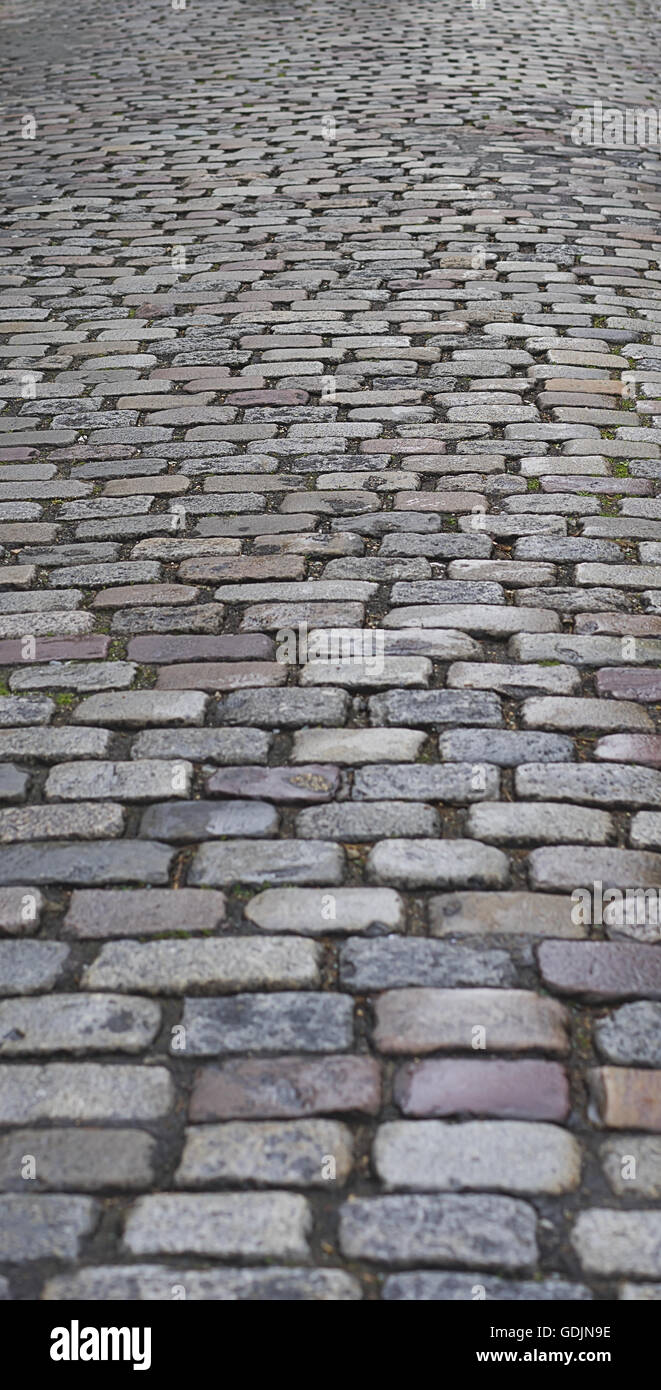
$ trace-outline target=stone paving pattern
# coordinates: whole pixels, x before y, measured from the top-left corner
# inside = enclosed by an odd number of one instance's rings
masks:
[[[648,0],[452,3],[442,0],[253,3],[71,0],[3,1],[3,166],[9,210],[2,245],[0,695],[0,1297],[22,1299],[468,1300],[661,1300],[661,931],[655,921],[588,924],[571,917],[574,888],[661,888],[661,172],[657,149],[574,144],[570,112],[595,103],[648,108],[658,103],[658,12]],[[278,634],[303,622],[313,632],[364,627],[383,641],[384,663],[279,661]]]

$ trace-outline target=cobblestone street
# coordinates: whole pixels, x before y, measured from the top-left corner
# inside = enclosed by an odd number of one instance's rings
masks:
[[[9,1300],[661,1300],[661,125],[659,8],[649,0],[460,0],[70,0],[1,0],[3,229],[0,248],[0,1297]]]

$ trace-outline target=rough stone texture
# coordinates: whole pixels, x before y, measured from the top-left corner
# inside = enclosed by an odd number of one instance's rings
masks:
[[[382,1297],[387,1301],[510,1301],[589,1301],[592,1296],[587,1286],[556,1279],[541,1282],[506,1280],[484,1275],[482,1271],[447,1273],[440,1271],[411,1271],[390,1276],[385,1280]]]
[[[25,1192],[24,1159],[27,1153],[35,1159],[35,1170],[31,1185],[33,1191],[64,1190],[76,1192],[106,1189],[141,1190],[149,1188],[155,1177],[155,1141],[143,1131],[127,1129],[77,1128],[18,1130],[0,1139],[0,1188],[5,1191]]]
[[[164,1117],[172,1104],[174,1093],[170,1075],[163,1067],[111,1066],[94,1063],[69,1064],[57,1062],[45,1065],[16,1065],[0,1068],[0,1122],[12,1125],[29,1123],[41,1120],[67,1121],[152,1120]]]
[[[74,890],[63,926],[67,935],[83,938],[166,935],[170,933],[192,934],[213,931],[224,924],[226,903],[223,893],[212,891],[155,889],[133,889],[130,893],[120,890]]]
[[[184,797],[190,794],[193,767],[189,762],[181,761],[176,762],[140,760],[135,762],[118,763],[100,762],[61,764],[51,769],[45,787],[45,794],[50,801],[63,801],[89,799],[113,799],[132,801],[155,800],[176,795]],[[63,812],[59,809],[54,815],[54,819]]]
[[[172,1266],[135,1264],[88,1267],[75,1274],[57,1275],[46,1282],[43,1298],[54,1301],[172,1301],[175,1292],[184,1289],[187,1301],[288,1301],[358,1301],[362,1296],[361,1286],[356,1279],[340,1270],[331,1268],[262,1267],[201,1269]]]
[[[595,1042],[599,1052],[606,1060],[626,1065],[661,1066],[661,1003],[640,1001],[635,1003],[626,1004],[609,1015],[595,1023]]]
[[[125,826],[126,813],[122,806],[109,802],[100,804],[82,801],[75,805],[59,806],[27,806],[0,811],[0,842],[7,844],[22,842],[57,840],[64,836],[84,840],[90,840],[121,837]]]
[[[98,1203],[87,1197],[65,1197],[56,1195],[36,1196],[13,1195],[0,1198],[0,1259],[13,1263],[51,1258],[71,1260],[79,1254],[82,1240],[94,1229],[99,1215]]]
[[[350,1047],[353,1036],[353,1001],[347,996],[301,992],[266,995],[237,994],[230,1000],[185,1000],[183,1016],[187,1053],[192,1056],[202,1056],[249,1051],[266,1052],[297,1050],[304,1052],[319,1052]]]
[[[377,883],[392,882],[395,886],[404,888],[427,887],[501,887],[508,881],[508,857],[500,851],[469,839],[444,842],[426,839],[409,842],[402,840],[385,840],[376,845],[369,855],[368,872],[371,880]]]
[[[394,1099],[404,1114],[412,1116],[441,1116],[463,1113],[500,1116],[504,1118],[551,1120],[561,1121],[566,1118],[569,1108],[569,1094],[566,1070],[556,1062],[522,1060],[515,1062],[454,1059],[450,1060],[432,1060],[407,1064],[396,1072],[393,1089]]]
[[[515,803],[485,802],[470,809],[467,820],[467,830],[479,840],[500,844],[563,843],[570,839],[578,843],[603,844],[614,834],[614,824],[611,816],[606,812],[550,802],[528,803],[522,801]]]
[[[580,1175],[580,1147],[575,1139],[555,1126],[522,1122],[496,1121],[467,1122],[457,1125],[431,1120],[418,1122],[398,1121],[384,1124],[380,1129],[374,1147],[374,1161],[377,1172],[386,1188],[441,1190],[466,1190],[486,1188],[498,1191],[562,1193],[576,1188]]]
[[[191,1100],[190,1119],[196,1121],[233,1118],[292,1117],[329,1112],[375,1114],[379,1109],[381,1090],[379,1065],[369,1056],[326,1056],[320,1059],[290,1058],[232,1060],[215,1067],[204,1068],[198,1073]]]
[[[567,1013],[556,1001],[537,997],[533,992],[514,990],[422,989],[398,989],[382,994],[376,1004],[375,1042],[381,1052],[414,1053],[449,1049],[517,1052],[532,1049],[561,1054],[567,1051]]]
[[[579,937],[585,935],[585,928],[572,918],[572,901],[570,896],[536,894],[526,892],[514,891],[502,893],[462,892],[445,894],[430,898],[429,913],[432,933],[439,936],[526,935],[537,937]]]
[[[114,997],[109,994],[91,994],[86,997],[59,993],[33,1000],[17,999],[0,1003],[0,1054],[6,1056],[60,1052],[80,1053],[102,1051],[141,1052],[152,1042],[160,1025],[160,1009],[155,1003],[132,997]]]
[[[269,889],[253,897],[243,910],[247,920],[264,931],[291,932],[315,935],[325,935],[330,932],[367,932],[374,929],[399,931],[404,929],[404,906],[401,896],[390,889],[352,888],[338,889],[331,894],[315,889],[300,888],[296,889]]]
[[[308,1254],[308,1234],[311,1224],[308,1204],[302,1196],[276,1192],[267,1194],[239,1193],[212,1195],[165,1194],[140,1198],[130,1213],[124,1233],[125,1248],[132,1254],[204,1254],[222,1257],[281,1258],[305,1258]]]
[[[65,944],[49,941],[16,940],[12,941],[0,941],[0,995],[18,995],[49,991],[61,977],[70,955],[69,949]]]
[[[333,844],[318,840],[292,841],[280,840],[272,844],[256,840],[235,839],[230,845],[203,843],[198,850],[188,876],[189,884],[204,886],[231,886],[236,884],[319,883],[334,885],[342,883],[344,860],[342,850]]]
[[[636,1128],[661,1132],[661,1071],[627,1069],[623,1067],[605,1067],[591,1070],[588,1074],[588,1082],[593,1102],[592,1117],[596,1124],[615,1129]]]
[[[185,1297],[224,1301],[458,1300],[523,1300],[660,1299],[659,1236],[653,1238],[661,1063],[661,722],[661,335],[658,141],[600,141],[592,106],[656,111],[660,49],[653,5],[613,0],[607,14],[564,0],[378,5],[105,4],[0,3],[3,87],[0,405],[0,989],[0,1183],[25,1219],[11,1222],[12,1260],[0,1258],[0,1299],[131,1301]],[[598,1236],[612,1272],[572,1256],[567,1229],[600,1206],[626,1230]],[[433,1196],[433,1183],[499,1185],[499,1194]],[[89,1243],[76,1205],[93,1193],[102,1216]],[[637,1162],[638,1188],[616,1170],[620,1141]],[[37,1159],[33,1186],[15,1174],[21,1144]],[[318,1146],[336,1161],[336,1177],[320,1175]],[[407,1195],[384,1197],[384,1181],[406,1184]]]
[[[536,1259],[536,1221],[534,1209],[525,1202],[510,1198],[485,1196],[441,1196],[412,1195],[358,1199],[344,1204],[340,1214],[340,1243],[344,1254],[351,1259],[369,1259],[381,1264],[473,1265],[483,1269],[532,1269]]]
[[[661,1196],[661,1137],[624,1134],[615,1138],[606,1140],[601,1146],[599,1152],[601,1164],[613,1192],[620,1195],[657,1199]]]
[[[312,987],[319,984],[320,949],[311,941],[288,938],[232,938],[223,940],[177,940],[142,942],[130,940],[105,944],[93,964],[84,969],[81,984],[92,990],[142,991],[149,994],[180,994],[191,989],[228,991],[269,987],[292,988],[299,986]]]
[[[661,1214],[657,1211],[618,1210],[595,1207],[580,1214],[573,1229],[572,1243],[584,1271],[604,1277],[615,1275],[629,1275],[656,1278],[661,1277]]]
[[[661,957],[655,947],[630,943],[590,942],[557,943],[550,941],[542,944],[538,950],[538,960],[542,979],[550,990],[566,995],[584,996],[597,1001],[641,996],[652,999],[661,999]]]
[[[387,937],[382,939],[349,941],[340,948],[340,981],[346,987],[359,994],[402,986],[422,985],[446,987],[473,985],[506,986],[516,983],[516,974],[509,954],[502,950],[474,949],[438,941]]]
[[[352,1168],[351,1132],[346,1125],[324,1120],[301,1120],[301,1121],[260,1123],[238,1122],[192,1128],[187,1131],[182,1160],[174,1179],[180,1187],[202,1187],[219,1181],[248,1182],[269,1186],[274,1185],[324,1187],[327,1183],[343,1186]],[[330,1158],[334,1166],[326,1171],[324,1165]]]

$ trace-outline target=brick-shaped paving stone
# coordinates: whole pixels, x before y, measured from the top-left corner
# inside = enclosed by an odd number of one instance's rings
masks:
[[[138,1263],[127,1265],[89,1266],[71,1274],[56,1275],[46,1281],[43,1298],[54,1301],[75,1301],[89,1299],[97,1301],[122,1300],[171,1301],[173,1288],[184,1289],[188,1301],[359,1301],[362,1296],[361,1285],[351,1275],[334,1268],[296,1268],[287,1266],[221,1267],[214,1269]]]
[[[330,1113],[350,1113],[377,1114],[380,1105],[381,1091],[380,1067],[375,1060],[367,1056],[328,1056],[318,1058],[286,1057],[234,1060],[203,1068],[197,1073],[190,1108],[190,1120],[197,1121],[243,1118],[283,1118]]]
[[[487,1120],[450,1125],[436,1119],[416,1122],[400,1121],[385,1124],[380,1128],[374,1147],[374,1161],[377,1173],[386,1188],[441,1190],[465,1190],[485,1188],[498,1191],[561,1193],[576,1188],[580,1175],[580,1147],[574,1138],[558,1127],[536,1123]]]
[[[344,1205],[340,1213],[340,1242],[342,1251],[349,1259],[368,1259],[382,1265],[439,1264],[471,1264],[484,1269],[533,1269],[537,1255],[535,1211],[527,1202],[506,1197],[482,1195],[416,1195],[359,1198]]]
[[[579,1214],[572,1232],[572,1243],[584,1272],[602,1277],[626,1275],[661,1278],[661,1212],[631,1209],[620,1211],[610,1208],[594,1207]]]
[[[203,1187],[221,1181],[241,1182],[246,1181],[260,1185],[322,1187],[328,1182],[325,1166],[331,1158],[333,1182],[343,1187],[351,1171],[353,1162],[351,1132],[346,1125],[331,1120],[305,1119],[306,1120],[253,1123],[241,1121],[193,1127],[187,1131],[182,1159],[175,1178],[177,1185],[187,1188]]]
[[[446,989],[422,988],[387,991],[378,998],[375,1008],[376,1021],[375,1041],[379,1050],[386,1053],[411,1053],[447,1050],[502,1052],[520,1052],[534,1049],[547,1053],[566,1053],[568,1044],[567,1038],[568,1016],[562,1005],[524,990]]]
[[[308,1234],[311,1224],[309,1208],[304,1196],[272,1191],[264,1195],[253,1193],[205,1194],[166,1194],[140,1198],[129,1214],[124,1235],[125,1249],[132,1254],[190,1254],[223,1257],[282,1258],[306,1258],[308,1254]]]
[[[230,999],[187,999],[184,1004],[183,1021],[185,1049],[190,1056],[206,1056],[224,1053],[297,1051],[306,1052],[321,1052],[350,1047],[353,1037],[353,1001],[346,995],[313,994],[303,990],[299,993],[285,993],[236,995]],[[173,1047],[178,1043],[175,1034]]]
[[[406,1064],[397,1071],[394,1083],[394,1098],[404,1114],[411,1116],[442,1116],[464,1113],[517,1119],[564,1120],[570,1107],[567,1073],[559,1063],[545,1061],[492,1061],[463,1059],[431,1060]]]
[[[625,1004],[595,1022],[594,1033],[598,1052],[608,1061],[622,1064],[661,1067],[661,1003],[645,1000]]]
[[[89,1197],[49,1195],[31,1196],[12,1195],[0,1197],[0,1258],[13,1264],[44,1259],[73,1260],[80,1252],[82,1240],[92,1232],[98,1221],[100,1213],[98,1204]]]
[[[596,1123],[612,1129],[644,1129],[661,1132],[661,1072],[643,1069],[638,1070],[621,1067],[604,1067],[591,1070],[588,1076],[588,1080],[592,1102],[593,1117]]]

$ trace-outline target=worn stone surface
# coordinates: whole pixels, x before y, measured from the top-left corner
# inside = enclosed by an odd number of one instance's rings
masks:
[[[477,1298],[487,1301],[548,1301],[589,1301],[592,1296],[587,1286],[558,1279],[539,1282],[528,1280],[505,1280],[486,1275],[481,1271],[448,1273],[422,1270],[390,1275],[384,1283],[383,1298],[388,1301],[473,1301]],[[63,1281],[57,1281],[59,1288]]]
[[[39,844],[19,845],[0,850],[0,882],[8,884],[22,883],[28,880],[44,884],[83,885],[87,883],[97,884],[136,883],[150,882],[158,885],[168,883],[168,870],[173,856],[169,847],[153,842],[122,840],[100,840],[87,844],[56,841]]]
[[[224,940],[177,940],[142,942],[130,940],[105,944],[93,963],[84,970],[81,983],[91,990],[142,991],[151,995],[177,994],[194,989],[228,991],[269,987],[291,988],[302,986],[312,988],[320,983],[320,951],[313,942],[294,938],[277,938],[231,937]]]
[[[298,768],[265,768],[227,767],[207,779],[206,790],[210,796],[239,797],[253,797],[285,803],[313,803],[329,801],[338,790],[340,781],[339,769],[327,765],[317,764]]]
[[[566,1052],[568,1017],[564,1008],[555,1001],[538,997],[532,992],[518,990],[448,989],[423,988],[388,991],[379,997],[375,1009],[376,1018],[375,1041],[379,1050],[388,1053],[411,1053],[441,1050],[472,1050],[476,1045],[487,1051],[519,1052],[531,1049],[561,1054]]]
[[[595,1207],[580,1214],[572,1231],[572,1242],[584,1272],[606,1277],[613,1275],[629,1275],[656,1278],[661,1277],[661,1214],[657,1211],[625,1210]]]
[[[291,883],[308,884],[312,883],[341,884],[343,874],[343,851],[331,843],[318,840],[292,841],[281,840],[271,844],[256,840],[236,839],[231,845],[203,843],[198,850],[189,874],[189,883],[201,886],[219,886],[240,883],[259,885],[264,884]]]
[[[213,1301],[452,1301],[501,1300],[658,1299],[661,1271],[649,1221],[658,1190],[661,881],[661,341],[658,141],[600,141],[594,105],[656,112],[660,43],[648,7],[612,0],[606,23],[570,0],[410,3],[405,11],[341,0],[333,6],[168,5],[11,3],[0,5],[4,84],[0,440],[0,962],[0,1185],[13,1204],[7,1259],[0,1254],[0,1299],[131,1301],[185,1297]],[[567,1226],[605,1206],[604,1225],[582,1266],[570,1249]],[[33,1186],[15,1175],[20,1145],[37,1160]],[[616,1168],[620,1139],[638,1168],[638,1188]],[[100,1201],[94,1235],[80,1206],[92,1193]]]
[[[187,802],[165,802],[152,805],[142,814],[139,833],[142,838],[179,843],[198,843],[211,837],[226,838],[237,836],[270,836],[278,831],[278,813],[268,802],[254,800],[204,801],[200,799]]]
[[[661,1132],[661,1071],[639,1070],[616,1067],[604,1067],[590,1071],[588,1081],[593,1104],[592,1117],[595,1123],[614,1129],[644,1129]]]
[[[130,1213],[124,1234],[125,1249],[131,1254],[205,1254],[223,1257],[282,1258],[305,1258],[308,1254],[308,1234],[311,1222],[307,1201],[300,1195],[272,1192],[268,1194],[240,1193],[209,1195],[166,1194],[140,1198]]]
[[[187,1301],[252,1301],[256,1302],[307,1301],[359,1301],[362,1296],[361,1286],[353,1276],[335,1268],[252,1267],[248,1268],[218,1267],[214,1269],[185,1268],[169,1265],[122,1264],[109,1266],[91,1266],[72,1274],[57,1275],[46,1282],[43,1298],[54,1301],[172,1301],[174,1290],[185,1289]]]
[[[385,1124],[380,1128],[374,1147],[374,1164],[386,1189],[463,1190],[486,1188],[498,1191],[562,1193],[576,1188],[580,1175],[580,1148],[576,1140],[558,1127],[533,1123],[489,1120],[451,1124],[436,1120],[400,1121]]]
[[[443,894],[430,898],[429,915],[432,933],[439,936],[478,936],[506,935],[542,937],[581,937],[587,933],[576,914],[572,915],[572,901],[570,896],[513,891],[509,892],[462,892]]]
[[[103,1051],[141,1052],[152,1042],[160,1025],[160,1009],[155,1003],[134,997],[114,997],[110,994],[70,995],[58,993],[38,999],[15,999],[0,1003],[0,1054],[7,1056],[56,1052],[78,1053]]]
[[[50,941],[14,940],[0,942],[0,995],[21,995],[51,990],[63,974],[71,952],[66,944]]]
[[[526,1202],[506,1197],[412,1195],[356,1199],[343,1205],[340,1215],[340,1246],[347,1257],[367,1259],[383,1264],[473,1265],[485,1269],[532,1269],[536,1258],[536,1222],[534,1210]]]
[[[452,1059],[407,1064],[398,1070],[394,1083],[394,1097],[403,1113],[412,1116],[440,1116],[464,1113],[500,1116],[504,1118],[550,1120],[561,1121],[566,1118],[569,1108],[569,1095],[566,1071],[557,1063],[545,1061],[495,1061]]]
[[[508,952],[492,949],[474,949],[445,942],[386,937],[374,940],[350,940],[340,948],[340,981],[346,987],[359,994],[402,986],[422,985],[443,987],[464,986],[505,986],[516,982],[515,971]]]
[[[612,1191],[618,1195],[630,1195],[657,1200],[661,1195],[661,1137],[624,1134],[615,1138],[607,1139],[600,1147],[599,1153],[601,1164]]]
[[[596,1021],[594,1032],[597,1049],[606,1060],[624,1065],[661,1066],[661,1003],[643,1000],[623,1005],[605,1017]]]
[[[82,1240],[94,1229],[100,1215],[98,1204],[91,1198],[56,1195],[33,1196],[12,1195],[0,1197],[0,1259],[12,1263],[39,1260],[44,1258],[73,1259],[79,1254]]]
[[[348,1048],[353,1040],[353,1001],[346,995],[313,994],[303,990],[299,993],[237,994],[230,999],[185,1000],[183,1022],[186,1033],[186,1052],[192,1056],[207,1056],[223,1053],[299,1051],[304,1052],[320,1052]]]
[[[397,887],[408,888],[423,887],[502,887],[508,880],[508,858],[502,852],[472,840],[437,841],[429,839],[421,839],[411,842],[400,840],[383,840],[369,853],[368,872],[372,881],[380,884],[390,881]]]
[[[45,1121],[148,1121],[164,1117],[173,1103],[174,1093],[170,1075],[165,1068],[134,1065],[105,1066],[97,1063],[55,1063],[40,1065],[16,1065],[0,1067],[0,1122],[11,1125]]]
[[[375,1115],[379,1109],[381,1092],[380,1071],[377,1061],[367,1056],[326,1056],[319,1058],[285,1057],[226,1061],[217,1067],[205,1067],[198,1072],[190,1103],[190,1118],[192,1122],[237,1118],[293,1117],[336,1112]]]
[[[6,1192],[25,1192],[24,1157],[29,1153],[35,1160],[34,1178],[31,1182],[33,1191],[92,1191],[105,1189],[142,1190],[149,1188],[155,1177],[155,1141],[143,1131],[125,1128],[112,1130],[90,1127],[86,1128],[17,1130],[0,1139],[0,1188]]]
[[[71,896],[69,908],[64,921],[64,928],[67,935],[83,938],[166,935],[179,933],[192,934],[213,931],[224,924],[226,903],[223,893],[215,891],[201,892],[195,889],[145,889],[137,888],[128,893],[121,890],[75,890]]]
[[[405,923],[405,912],[402,897],[391,889],[341,888],[330,894],[316,889],[299,888],[295,889],[269,889],[253,897],[243,910],[246,919],[264,931],[295,932],[313,935],[324,935],[329,932],[358,932],[403,930]]]
[[[175,1178],[177,1185],[187,1188],[205,1186],[218,1181],[251,1182],[260,1185],[323,1187],[330,1180],[341,1186],[346,1182],[352,1167],[351,1132],[346,1125],[326,1120],[308,1119],[289,1122],[232,1122],[221,1125],[195,1127],[187,1131],[182,1159]],[[325,1177],[324,1157],[334,1161],[333,1178]]]

